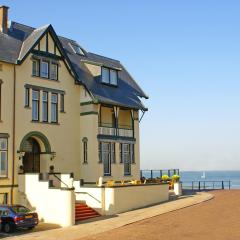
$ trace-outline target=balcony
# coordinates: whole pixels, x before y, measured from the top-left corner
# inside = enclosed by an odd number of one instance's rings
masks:
[[[133,138],[134,136],[134,132],[132,126],[126,125],[119,125],[118,128],[117,128],[110,123],[100,123],[99,126],[98,131],[99,135],[113,136],[126,137]]]

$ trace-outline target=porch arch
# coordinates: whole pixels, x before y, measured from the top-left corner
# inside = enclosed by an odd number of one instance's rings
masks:
[[[24,148],[26,141],[30,138],[35,138],[40,140],[44,146],[45,150],[45,152],[50,154],[51,152],[51,147],[49,142],[47,138],[43,133],[36,131],[32,131],[25,135],[20,144],[20,148],[19,150],[20,152],[24,150]]]

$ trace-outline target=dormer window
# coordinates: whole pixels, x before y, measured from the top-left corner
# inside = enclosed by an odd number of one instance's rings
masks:
[[[104,67],[102,67],[102,83],[105,83],[111,85],[117,86],[118,80],[118,74],[117,70],[112,69]]]
[[[81,55],[85,55],[84,52],[80,46],[76,44],[70,43],[70,45],[75,53]]]

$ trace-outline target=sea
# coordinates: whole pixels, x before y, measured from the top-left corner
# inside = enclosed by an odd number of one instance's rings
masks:
[[[214,187],[215,189],[222,188],[223,185],[225,189],[231,188],[232,189],[240,189],[240,170],[238,171],[228,171],[230,170],[222,171],[181,171],[180,169],[179,176],[180,174],[180,179],[183,184],[183,187],[187,189],[188,188],[192,188],[194,185],[194,188],[198,188],[200,180],[201,188],[205,187],[206,189],[210,189]],[[150,178],[152,172],[148,171],[144,171],[143,170],[142,175],[147,178]],[[159,177],[160,175],[160,171],[158,170],[154,170],[153,173],[153,177]],[[167,170],[162,174],[168,174]],[[173,173],[172,170],[170,175],[174,174]]]

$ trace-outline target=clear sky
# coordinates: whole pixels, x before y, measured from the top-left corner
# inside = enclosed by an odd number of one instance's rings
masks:
[[[60,0],[22,1],[6,0],[0,3],[10,6],[10,19],[35,27],[51,23],[58,34],[77,40],[86,50],[121,60],[144,90],[151,98],[145,102],[149,109],[141,123],[141,164],[143,169],[178,168],[185,170],[198,170],[209,169],[216,170],[227,169],[231,170],[240,169],[240,16],[240,1],[204,0],[198,1],[188,0],[155,1],[125,0],[118,1],[110,0],[66,1]]]

